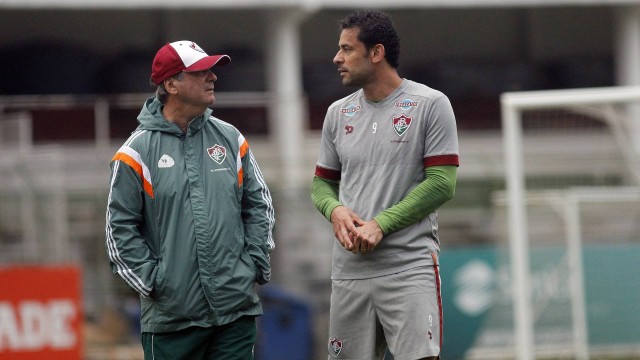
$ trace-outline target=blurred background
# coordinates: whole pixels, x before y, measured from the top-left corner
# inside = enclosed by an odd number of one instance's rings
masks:
[[[136,117],[145,99],[153,95],[149,83],[151,61],[156,51],[168,41],[193,40],[210,54],[229,54],[232,64],[217,70],[215,116],[235,125],[248,139],[273,194],[276,216],[272,283],[261,289],[266,314],[261,319],[257,359],[326,359],[332,240],[331,226],[311,205],[309,194],[326,106],[354,90],[342,86],[333,63],[339,35],[338,21],[356,8],[379,8],[391,13],[402,40],[399,75],[434,87],[449,96],[457,118],[461,160],[456,197],[439,211],[445,320],[444,359],[493,359],[518,357],[517,321],[513,315],[510,217],[506,182],[508,171],[505,158],[501,96],[505,93],[640,85],[640,1],[626,0],[367,0],[224,0],[167,2],[155,0],[3,0],[0,9],[0,269],[69,266],[79,270],[81,359],[140,359],[138,297],[111,273],[104,244],[104,225],[110,158],[137,125]],[[531,250],[527,250],[536,358],[640,358],[640,292],[638,179],[638,119],[628,102],[622,112],[606,103],[576,112],[565,110],[521,112],[526,137],[519,144],[527,165],[522,173],[529,195],[524,196]],[[581,268],[577,302],[570,277],[575,269],[565,239],[566,215],[556,202],[569,196],[581,204],[583,193],[574,193],[575,187],[626,188],[625,195],[604,193],[601,201],[576,210],[583,220],[579,257]],[[20,356],[9,328],[28,338],[25,315],[5,284],[0,283],[0,309],[13,309],[14,328],[0,326],[0,359],[34,359],[35,344]],[[576,323],[576,304],[582,304],[583,323]],[[14,275],[2,278],[4,282],[18,281]],[[60,284],[77,278],[60,278]]]

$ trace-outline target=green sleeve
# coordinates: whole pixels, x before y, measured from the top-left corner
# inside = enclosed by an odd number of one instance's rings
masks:
[[[425,169],[425,179],[399,202],[395,205],[381,212],[374,218],[382,230],[385,235],[401,230],[425,218],[431,213],[448,201],[453,198],[455,191],[457,170],[457,166],[433,166]]]
[[[342,205],[339,200],[339,182],[329,180],[316,176],[314,176],[311,193],[311,199],[317,209],[331,222],[331,214],[334,209],[339,206]]]

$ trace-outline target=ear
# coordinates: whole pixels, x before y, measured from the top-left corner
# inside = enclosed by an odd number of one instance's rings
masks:
[[[375,44],[371,50],[371,61],[374,63],[378,63],[383,61],[385,57],[385,49],[383,45],[381,44]]]
[[[164,80],[163,83],[165,88],[168,93],[175,95],[177,92],[178,91],[175,82],[176,84],[176,80],[174,77],[170,77],[170,78]]]

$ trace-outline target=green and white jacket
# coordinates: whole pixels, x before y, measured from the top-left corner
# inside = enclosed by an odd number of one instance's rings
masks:
[[[226,324],[244,315],[259,315],[263,312],[253,284],[264,284],[270,280],[271,272],[269,253],[274,247],[272,233],[275,217],[270,193],[246,140],[236,128],[212,116],[209,108],[203,115],[192,120],[185,135],[177,125],[165,120],[161,111],[162,105],[157,98],[149,98],[138,116],[139,125],[112,159],[110,187],[106,217],[106,244],[112,270],[121,276],[130,287],[141,295],[142,317],[142,332],[164,332],[180,330],[189,326],[210,326]]]

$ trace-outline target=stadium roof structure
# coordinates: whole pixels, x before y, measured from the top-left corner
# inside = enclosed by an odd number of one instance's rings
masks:
[[[0,0],[0,8],[137,8],[265,8],[272,8],[293,7],[314,10],[325,8],[383,8],[387,9],[398,8],[441,8],[504,7],[530,7],[553,6],[589,6],[640,5],[640,0],[396,0],[392,1],[386,0],[353,0],[349,1],[339,0],[188,0],[169,2],[165,0],[93,0],[89,1],[83,0]]]

